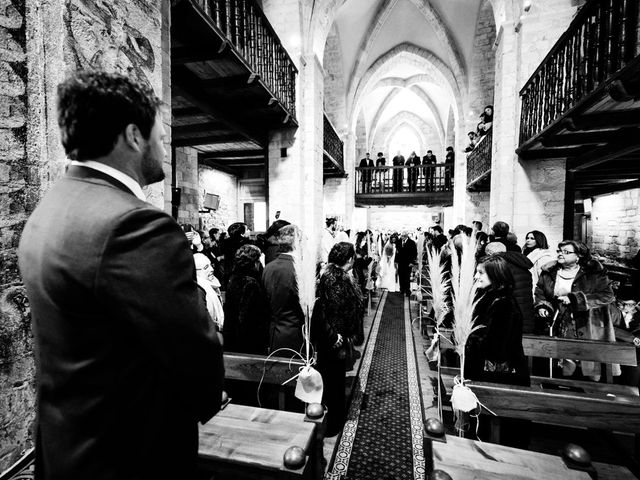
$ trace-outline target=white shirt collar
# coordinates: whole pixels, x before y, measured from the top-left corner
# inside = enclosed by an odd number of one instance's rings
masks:
[[[91,160],[84,161],[71,161],[71,165],[89,168],[105,174],[115,179],[123,184],[139,199],[146,202],[147,200],[145,195],[141,187],[137,181],[123,172],[103,163]]]

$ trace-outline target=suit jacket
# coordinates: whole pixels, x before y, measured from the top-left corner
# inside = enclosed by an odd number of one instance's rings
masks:
[[[407,266],[416,261],[417,257],[417,248],[416,243],[412,239],[408,238],[403,247],[401,238],[396,243],[396,261],[399,265],[403,265]]]
[[[291,254],[281,253],[277,259],[266,265],[263,275],[263,284],[265,288],[270,309],[271,318],[270,325],[270,352],[280,348],[290,348],[298,352],[303,342],[302,329],[305,319],[300,303],[293,260]],[[291,356],[286,352],[281,352],[280,356]]]
[[[36,348],[37,390],[36,479],[150,479],[191,478],[197,462],[197,421],[206,421],[219,410],[224,372],[221,347],[196,285],[193,258],[183,231],[169,215],[134,196],[125,186],[113,178],[89,168],[74,166],[45,196],[25,226],[19,249],[19,263],[30,303]]]

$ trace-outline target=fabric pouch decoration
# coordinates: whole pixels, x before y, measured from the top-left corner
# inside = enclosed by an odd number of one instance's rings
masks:
[[[323,385],[322,377],[317,370],[310,366],[303,366],[297,378],[295,393],[295,397],[306,403],[322,403]]]

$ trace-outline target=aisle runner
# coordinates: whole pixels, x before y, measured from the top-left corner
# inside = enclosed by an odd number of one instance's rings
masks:
[[[370,342],[375,348],[368,348],[359,373],[360,388],[356,387],[349,414],[336,455],[333,470],[325,476],[326,480],[335,480],[346,477],[350,480],[407,480],[424,478],[424,458],[422,448],[422,412],[416,363],[408,309],[403,296],[398,293],[391,293],[383,297],[382,317],[377,317],[372,329]]]

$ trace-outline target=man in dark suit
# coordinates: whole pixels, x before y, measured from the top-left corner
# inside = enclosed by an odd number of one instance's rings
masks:
[[[386,184],[386,160],[382,152],[378,152],[376,162],[376,167],[381,167],[376,169],[376,180],[379,185],[380,192],[384,192]]]
[[[403,168],[394,168],[392,176],[393,178],[393,192],[402,192],[403,188]],[[404,167],[405,162],[405,158],[401,154],[399,150],[396,156],[393,157],[392,161],[394,167]]]
[[[362,186],[361,193],[370,193],[373,172],[373,168],[369,170],[360,171],[360,175]],[[370,155],[367,151],[365,158],[361,159],[359,166],[361,168],[374,167],[374,163],[372,159],[371,160]]]
[[[437,160],[435,155],[433,155],[432,150],[428,150],[426,155],[422,158],[422,165],[426,166],[423,171],[425,178],[426,191],[430,192],[435,191],[435,185],[436,169],[435,165]]]
[[[407,166],[408,177],[409,191],[414,192],[416,191],[417,187],[419,168],[413,168],[420,165],[420,158],[413,151],[405,162],[405,166]]]
[[[411,266],[417,261],[417,246],[415,242],[408,237],[408,233],[406,231],[402,233],[400,240],[396,244],[396,255],[395,260],[398,265],[398,274],[400,290],[405,295],[410,296],[410,282]]]
[[[160,102],[151,89],[120,75],[82,71],[58,86],[58,121],[66,154],[74,160],[63,178],[45,195],[25,226],[19,249],[19,263],[30,303],[35,341],[37,374],[36,479],[192,479],[196,473],[198,438],[197,421],[208,421],[220,408],[223,376],[222,350],[196,283],[193,257],[185,235],[172,217],[146,202],[141,187],[163,180],[164,130],[159,112]]]

